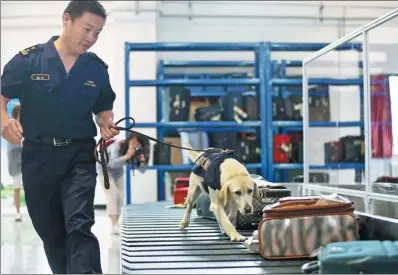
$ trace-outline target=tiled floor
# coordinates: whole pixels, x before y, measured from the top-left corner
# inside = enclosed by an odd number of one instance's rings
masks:
[[[26,209],[22,209],[23,217],[23,221],[18,223],[14,222],[14,209],[2,203],[1,216],[1,274],[52,274],[47,262],[41,241],[34,230],[28,215]],[[104,210],[96,210],[96,222],[93,228],[93,231],[99,239],[101,248],[101,252],[103,273],[114,274],[120,274],[120,257],[119,253],[120,245],[120,237],[110,235],[110,224],[108,218]]]

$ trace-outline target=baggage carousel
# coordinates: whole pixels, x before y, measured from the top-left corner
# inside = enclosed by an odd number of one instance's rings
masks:
[[[121,223],[121,273],[126,274],[248,274],[299,274],[302,265],[307,261],[280,260],[276,261],[266,260],[256,253],[252,253],[241,243],[231,242],[227,236],[220,233],[218,225],[215,221],[201,218],[196,215],[196,208],[192,213],[190,226],[186,229],[179,229],[179,223],[184,213],[184,209],[172,207],[171,203],[148,203],[146,204],[135,204],[124,207]],[[252,231],[240,231],[241,235],[248,236],[252,235]]]

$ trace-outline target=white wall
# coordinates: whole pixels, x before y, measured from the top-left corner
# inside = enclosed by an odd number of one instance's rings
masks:
[[[125,117],[125,89],[124,80],[125,76],[124,63],[124,42],[156,42],[156,22],[154,14],[141,14],[137,16],[132,12],[122,10],[134,4],[121,1],[108,2],[102,1],[109,14],[108,21],[97,43],[91,50],[99,55],[109,66],[110,81],[117,95],[114,108],[116,118]],[[20,50],[35,44],[46,42],[53,35],[59,34],[62,30],[61,19],[62,13],[68,2],[61,1],[29,2],[7,2],[1,2],[1,65],[2,71],[6,62]],[[155,90],[147,88],[141,89],[131,89],[131,96],[130,107],[132,111],[131,115],[138,121],[156,121],[155,102],[156,104]],[[146,171],[144,175],[136,174],[132,179],[132,202],[153,201],[157,199],[157,174],[153,171]],[[145,54],[131,54],[132,59],[130,70],[135,73],[135,77],[156,78],[156,53],[147,53]],[[9,184],[10,180],[8,173],[4,147],[2,147],[2,156],[1,179],[5,184]],[[104,199],[103,193],[98,184],[96,199],[96,204],[104,204]],[[157,133],[153,130],[143,130],[142,132],[152,135]],[[145,3],[149,8],[156,4],[152,1]]]

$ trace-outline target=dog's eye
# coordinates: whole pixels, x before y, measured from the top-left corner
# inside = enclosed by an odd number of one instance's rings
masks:
[[[235,191],[235,194],[239,196],[242,194],[241,191]]]
[[[247,189],[247,193],[250,194],[254,191],[251,189]]]

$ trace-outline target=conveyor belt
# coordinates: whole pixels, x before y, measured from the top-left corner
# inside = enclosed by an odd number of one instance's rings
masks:
[[[231,242],[227,236],[220,234],[219,228],[216,222],[198,217],[193,209],[190,226],[185,230],[179,229],[179,224],[185,209],[169,208],[167,203],[150,203],[145,204],[130,205],[124,208],[121,226],[121,270],[123,274],[247,274],[263,274],[267,273],[282,274],[295,274],[300,273],[300,268],[305,261],[267,261],[258,254],[252,253],[244,247],[242,243]],[[253,232],[245,231],[239,231],[243,236],[250,236]]]

